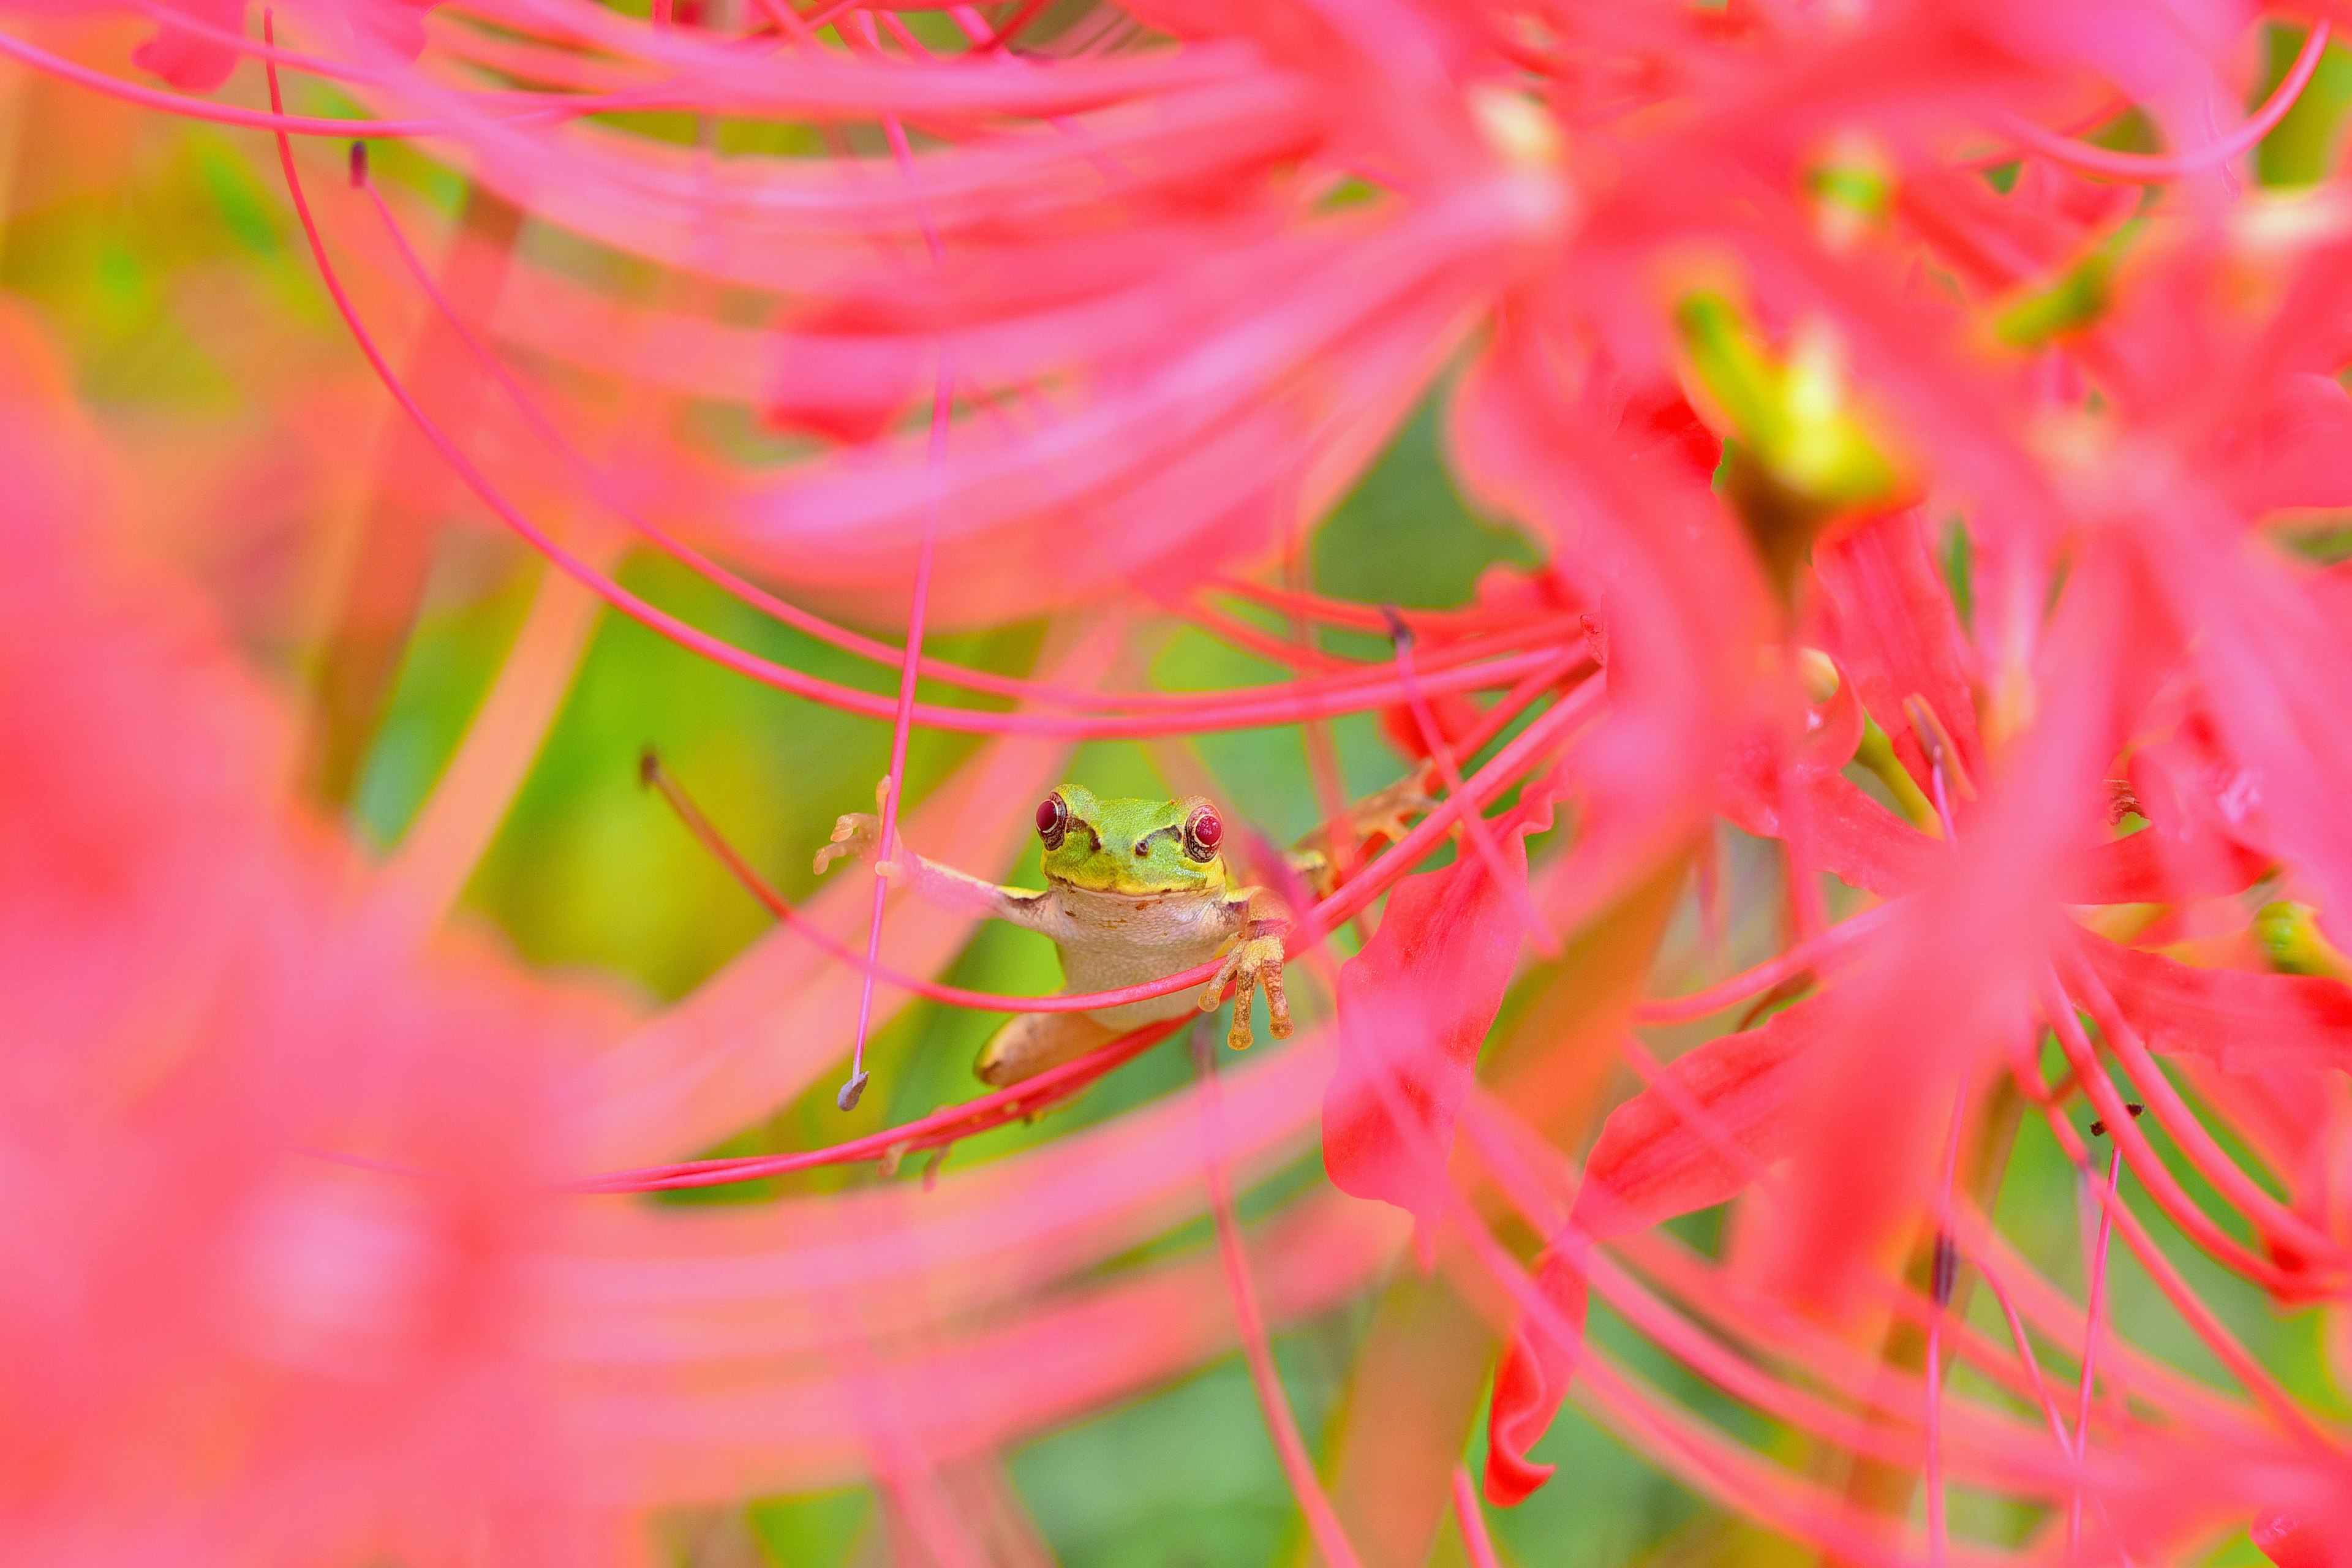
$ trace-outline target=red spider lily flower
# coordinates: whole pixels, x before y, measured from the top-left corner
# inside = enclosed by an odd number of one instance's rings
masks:
[[[608,1008],[559,994],[478,957],[423,963],[350,896],[355,864],[317,827],[275,807],[292,752],[279,706],[220,643],[217,625],[184,588],[127,563],[94,536],[112,500],[93,439],[63,417],[29,333],[12,321],[5,391],[11,490],[0,528],[0,732],[12,760],[0,793],[7,952],[0,981],[12,1026],[5,1115],[13,1290],[0,1319],[7,1534],[43,1561],[442,1552],[485,1531],[523,1556],[562,1561],[587,1540],[542,1369],[520,1353],[538,1294],[523,1259],[549,1233],[545,1181],[572,1157],[553,1092],[557,1071],[609,1030]]]
[[[786,924],[701,991],[583,1065],[588,1024],[459,1079],[454,1040],[561,1010],[510,976],[444,997],[399,942],[338,922],[339,861],[310,855],[258,781],[172,777],[210,834],[132,832],[121,782],[168,774],[205,705],[137,661],[133,618],[58,590],[54,545],[27,553],[28,900],[95,879],[98,927],[27,949],[73,1136],[106,1152],[142,1087],[188,1075],[193,1112],[131,1124],[172,1171],[321,1146],[413,1169],[318,1172],[249,1249],[283,1321],[263,1349],[188,1351],[189,1408],[238,1415],[269,1462],[250,1517],[306,1542],[362,1540],[389,1478],[418,1497],[482,1451],[436,1441],[487,1379],[535,1422],[488,1472],[502,1505],[575,1458],[611,1507],[638,1510],[860,1477],[876,1479],[910,1558],[975,1555],[942,1468],[974,1460],[1241,1342],[1301,1518],[1335,1563],[1354,1561],[1348,1474],[1328,1488],[1265,1342],[1381,1278],[1416,1220],[1421,1258],[1507,1344],[1494,1365],[1486,1495],[1526,1499],[1549,1472],[1530,1450],[1574,1397],[1680,1483],[1849,1562],[2181,1561],[2248,1529],[2294,1566],[2328,1561],[2347,1516],[2345,1436],[2243,1339],[2227,1291],[2328,1315],[2340,1351],[2352,1267],[2343,571],[2278,548],[2287,510],[2352,500],[2341,178],[2300,195],[2249,190],[2242,160],[2314,81],[2324,24],[2251,111],[2246,65],[2263,17],[2228,2],[1856,5],[1155,4],[1042,16],[657,4],[644,21],[571,0],[453,0],[414,65],[385,37],[406,8],[294,8],[265,23],[268,109],[165,95],[33,50],[16,57],[146,104],[271,132],[305,246],[340,319],[431,459],[580,593],[751,679],[892,725],[880,840],[999,875],[1024,837],[1022,810],[1072,742],[1301,725],[1335,846],[1348,839],[1335,747],[1319,726],[1380,713],[1433,795],[1285,933],[1309,973],[1360,921],[1364,945],[1336,967],[1332,1017],[1235,1074],[944,1179],[713,1216],[627,1208],[612,1194],[905,1156],[1059,1105],[1149,1043],[1131,1037],[1020,1086],[854,1137],[748,1162],[685,1159],[863,1051],[899,996],[1060,1011],[1199,987],[1214,965],[1095,997],[1012,997],[947,984],[971,910],[925,910],[877,882],[795,905],[760,889]],[[1350,486],[1410,408],[1444,397],[1448,453],[1464,489],[1536,543],[1541,568],[1447,612],[1387,612],[1311,591],[1304,523]],[[734,644],[648,597],[559,521],[576,509],[834,650],[874,663],[896,696]],[[424,205],[291,140],[353,124],[289,111],[315,77],[470,181],[453,258],[484,240],[497,284],[433,249]],[[316,1340],[336,1372],[394,1366],[415,1407],[319,1489],[274,1462],[346,1408],[294,1367],[282,1407],[245,1362]],[[2014,1145],[2030,1115],[2074,1178],[2086,1222],[2078,1293],[2007,1229]],[[1181,621],[1287,677],[1233,689],[1171,691],[1140,681],[1148,628]],[[45,1529],[112,1502],[90,1424],[187,1384],[71,1405]],[[175,87],[222,81],[236,14],[180,7],[138,62]],[[2123,1256],[2228,1383],[2192,1378],[2142,1348],[2114,1309]],[[1033,676],[978,670],[926,651],[925,631],[1055,621]],[[1751,967],[1678,1000],[1638,1000],[1697,966],[1663,935],[1693,863],[1692,929],[1737,931]],[[1588,1312],[1624,1329],[1786,1438],[1776,1447],[1633,1373]],[[1326,1171],[1252,1237],[1234,1186],[1290,1162],[1322,1115]],[[366,907],[405,910],[472,863],[452,830]],[[324,1008],[375,1024],[341,1079],[291,1045]],[[907,762],[924,728],[991,737],[919,804]],[[1756,1005],[1662,1063],[1634,1029]],[[2023,1541],[1955,1529],[1954,1492],[2016,1504]],[[1429,1510],[1394,1556],[1425,1557],[1455,1452],[1413,1478]],[[1217,1244],[1117,1267],[1205,1211]],[[1662,1226],[1728,1204],[1724,1241],[1701,1252]],[[174,1243],[247,1263],[210,1209]],[[218,1010],[168,1005],[226,951]],[[2132,110],[2160,152],[2080,139]],[[418,564],[392,508],[364,557]],[[89,647],[43,690],[29,649]],[[35,1193],[58,1213],[112,1212],[110,1194]],[[1359,658],[1320,636],[1389,632],[1387,657]],[[529,1109],[530,1137],[493,1136],[493,1110]],[[1621,1055],[1643,1087],[1602,1114]]]

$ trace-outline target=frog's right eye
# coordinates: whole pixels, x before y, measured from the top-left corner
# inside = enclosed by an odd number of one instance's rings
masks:
[[[1037,831],[1045,848],[1051,850],[1058,848],[1064,841],[1070,820],[1069,807],[1058,792],[1045,798],[1037,807],[1035,816]]]

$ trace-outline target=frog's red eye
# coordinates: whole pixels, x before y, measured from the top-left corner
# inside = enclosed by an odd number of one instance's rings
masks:
[[[1059,794],[1055,793],[1040,803],[1034,815],[1037,830],[1045,848],[1050,850],[1058,848],[1064,841],[1070,819],[1067,805]]]
[[[1184,831],[1184,847],[1189,858],[1204,863],[1213,858],[1223,837],[1222,821],[1212,807],[1204,805],[1195,808],[1187,820]]]

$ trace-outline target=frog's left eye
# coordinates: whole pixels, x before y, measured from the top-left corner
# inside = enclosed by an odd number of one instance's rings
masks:
[[[1214,858],[1223,837],[1222,821],[1212,807],[1202,805],[1195,808],[1187,819],[1184,829],[1184,849],[1190,858],[1205,863]]]
[[[1071,818],[1068,805],[1057,791],[1045,799],[1037,807],[1034,818],[1037,830],[1046,850],[1057,849],[1065,839]]]

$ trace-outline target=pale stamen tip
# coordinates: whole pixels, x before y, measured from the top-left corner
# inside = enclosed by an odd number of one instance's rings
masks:
[[[1565,160],[1566,141],[1554,116],[1544,105],[1522,91],[1490,83],[1474,86],[1467,94],[1470,115],[1487,143],[1506,163],[1517,169],[1554,170]]]

